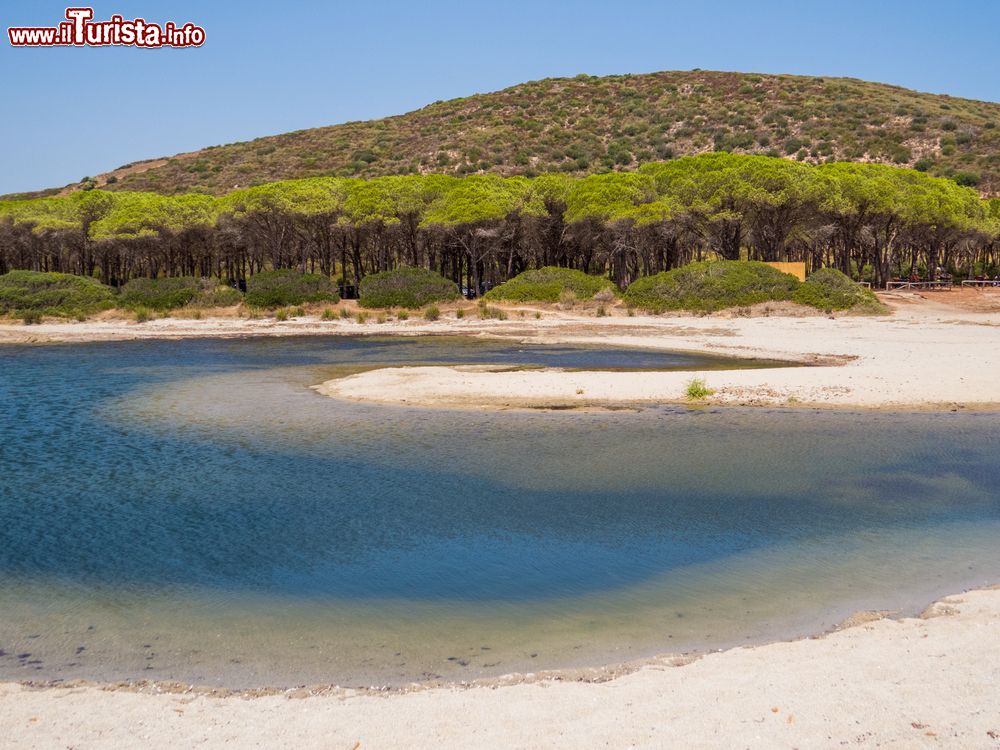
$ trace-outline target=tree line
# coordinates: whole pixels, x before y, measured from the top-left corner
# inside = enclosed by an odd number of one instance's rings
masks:
[[[0,274],[15,269],[64,272],[95,277],[114,287],[139,277],[202,276],[234,283],[264,269],[294,269],[325,274],[355,287],[364,276],[404,265],[427,268],[472,289],[486,288],[533,267],[559,266],[607,276],[622,289],[637,278],[708,258],[806,262],[810,268],[833,267],[881,287],[894,276],[945,270],[956,275],[999,272],[1000,261],[1000,199],[982,200],[973,189],[911,170],[868,163],[806,164],[767,156],[710,153],[644,165],[634,172],[612,172],[581,177],[552,173],[535,177],[412,175],[365,179],[322,177],[270,183],[231,192],[224,196],[88,191],[31,200],[0,201]]]

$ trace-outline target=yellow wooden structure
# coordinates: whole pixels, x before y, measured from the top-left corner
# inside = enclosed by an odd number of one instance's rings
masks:
[[[806,266],[805,262],[768,262],[767,264],[784,273],[790,274],[796,277],[800,281],[805,281],[806,277]]]

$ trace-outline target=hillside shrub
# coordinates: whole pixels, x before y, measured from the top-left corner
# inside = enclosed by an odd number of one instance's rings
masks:
[[[856,312],[871,314],[882,314],[888,311],[871,290],[860,285],[838,270],[831,268],[825,268],[814,272],[795,291],[792,296],[793,301],[823,310],[849,310]]]
[[[419,308],[432,303],[451,301],[460,298],[460,293],[455,283],[429,270],[405,266],[392,270],[367,276],[361,281],[359,303],[361,307],[376,308],[400,307],[411,309]]]
[[[165,311],[191,305],[203,307],[217,307],[238,304],[242,301],[242,295],[236,290],[219,284],[215,280],[192,277],[155,278],[139,278],[131,280],[124,285],[120,292],[120,307],[132,309],[142,307],[159,311]]]
[[[483,295],[487,299],[520,302],[558,302],[567,300],[571,294],[573,300],[588,300],[606,290],[614,294],[614,285],[609,279],[590,275],[578,270],[550,266],[539,269],[525,271]],[[604,293],[602,299],[608,296]]]
[[[624,298],[627,305],[656,313],[672,310],[686,310],[709,312],[731,307],[752,305],[763,302],[789,300],[800,284],[795,277],[781,272],[763,262],[751,261],[706,261],[689,265],[636,280],[626,290]]]
[[[318,274],[304,273],[291,269],[263,271],[248,278],[245,300],[248,306],[270,309],[313,302],[328,302],[337,303],[340,299],[337,287],[328,277]]]
[[[0,276],[0,314],[11,314],[20,315],[26,312],[63,317],[76,317],[114,307],[114,293],[111,288],[92,278],[52,272],[41,272],[18,270]]]

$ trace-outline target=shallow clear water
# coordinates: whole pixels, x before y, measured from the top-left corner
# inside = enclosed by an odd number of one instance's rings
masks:
[[[644,351],[528,346],[457,339],[303,338],[103,344],[0,348],[0,679],[169,679],[237,687],[315,683],[392,684],[425,678],[466,679],[514,671],[603,664],[670,651],[710,648],[816,632],[865,607],[916,611],[941,594],[1000,580],[1000,468],[995,460],[1000,418],[991,414],[893,414],[665,407],[614,413],[437,411],[351,404],[320,396],[307,387],[336,375],[381,364],[456,362],[620,368],[712,368],[726,362],[694,356]]]

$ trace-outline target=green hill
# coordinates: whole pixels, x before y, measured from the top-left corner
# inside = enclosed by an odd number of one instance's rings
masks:
[[[812,163],[836,160],[870,161],[907,166],[975,186],[986,195],[1000,194],[1000,104],[929,94],[855,79],[692,71],[597,77],[555,78],[521,84],[501,91],[439,102],[404,115],[293,132],[130,165],[96,177],[84,186],[168,193],[196,191],[215,193],[277,180],[325,175],[366,177],[414,173],[529,175],[557,171],[579,174],[636,168],[640,163],[715,150],[776,155]]]

